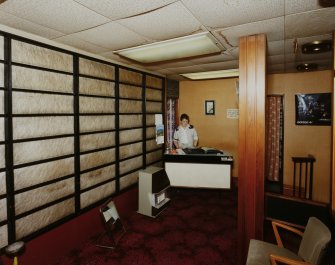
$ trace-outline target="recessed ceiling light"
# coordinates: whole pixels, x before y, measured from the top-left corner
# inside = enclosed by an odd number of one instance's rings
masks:
[[[317,70],[318,68],[318,64],[314,63],[303,63],[305,64],[301,64],[297,65],[296,69],[299,71],[310,71]]]
[[[224,47],[215,39],[211,33],[207,32],[202,32],[202,33],[190,35],[178,38],[171,39],[163,41],[145,45],[135,47],[126,49],[114,51],[117,54],[142,63],[152,63],[157,62],[177,59],[195,56],[211,54],[220,52],[224,50]]]
[[[335,6],[335,0],[319,0],[319,4],[323,7],[328,7]]]
[[[212,79],[222,78],[235,77],[239,76],[239,69],[231,69],[227,70],[223,70],[213,71],[201,72],[191,73],[179,74],[185,77],[193,80]]]
[[[322,41],[315,41],[308,43],[303,44],[301,47],[302,53],[305,54],[315,54],[324,52],[328,52],[332,50],[332,41],[330,40],[324,40]]]

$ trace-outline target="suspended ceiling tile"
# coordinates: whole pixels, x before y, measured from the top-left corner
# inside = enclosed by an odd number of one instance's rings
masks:
[[[204,25],[211,28],[218,28],[229,27],[238,25],[272,18],[284,15],[284,0],[245,0],[241,1],[221,0],[182,0],[186,7],[189,8],[194,15]]]
[[[288,73],[293,72],[297,72],[296,65],[295,63],[286,63],[284,66],[284,72],[290,72]]]
[[[178,74],[185,73],[190,73],[201,72],[205,71],[205,69],[199,66],[188,66],[186,67],[172,68],[168,68],[168,70]]]
[[[330,8],[326,8],[308,12],[291,15],[286,16],[285,21],[285,38],[294,38],[307,37],[315,35],[329,34],[331,32],[335,29],[335,7]]]
[[[152,65],[154,66],[145,66],[145,69],[148,71],[155,72],[157,72],[163,69],[158,66]],[[159,73],[161,74],[160,71]]]
[[[175,60],[173,61],[167,62],[155,63],[155,65],[159,66],[161,68],[176,68],[190,66],[194,65],[194,63],[190,60]]]
[[[55,38],[54,41],[68,45],[85,51],[96,54],[97,54],[108,51],[104,48],[78,38],[72,35],[66,35],[66,36]]]
[[[201,32],[201,25],[192,15],[180,2],[176,2],[163,8],[138,16],[120,20],[116,21],[124,26],[137,33],[148,38],[158,41],[178,37],[185,35],[189,35],[196,32]]]
[[[273,56],[267,56],[267,63],[268,65],[279,64],[283,64],[285,60],[285,56],[283,55],[275,55]]]
[[[284,40],[280,40],[278,41],[274,41],[268,42],[268,46],[267,55],[273,56],[274,55],[279,55],[284,53],[285,46],[284,43],[285,43]]]
[[[285,62],[297,62],[295,61],[304,62],[315,62],[321,60],[325,61],[329,61],[331,64],[332,58],[332,52],[323,53],[317,54],[303,54],[300,52],[296,54],[290,53],[292,54],[286,54],[285,57]]]
[[[304,12],[322,8],[319,4],[319,1],[317,0],[306,0],[300,1],[302,0],[285,0],[285,14],[291,14]]]
[[[227,50],[227,54],[226,52],[220,54],[205,56],[197,58],[191,59],[189,60],[194,64],[204,64],[220,62],[225,61],[230,61],[235,59]]]
[[[175,75],[175,73],[174,72],[167,69],[160,69],[155,71],[163,75]]]
[[[58,31],[45,27],[21,18],[15,16],[8,13],[2,12],[0,10],[0,24],[1,24],[14,28],[30,33],[50,39],[62,36],[64,34]]]
[[[109,22],[109,23],[90,29],[80,32],[72,34],[77,37],[110,50],[116,50],[144,44],[148,41],[138,34],[115,22]]]
[[[260,33],[267,33],[268,49],[268,67],[278,66],[279,57],[284,55],[286,63],[291,63],[322,60],[322,67],[327,67],[331,64],[332,56],[327,54],[311,55],[303,55],[300,50],[302,44],[316,40],[332,39],[331,32],[335,29],[334,22],[335,8],[320,8],[317,0],[239,0],[235,1],[221,0],[152,0],[144,1],[122,0],[61,0],[57,1],[47,0],[9,0],[0,5],[0,24],[21,30],[54,40],[77,48],[86,51],[99,54],[122,65],[131,65],[152,71],[164,67],[171,77],[175,71],[194,66],[200,67],[199,72],[209,68],[213,69],[227,61],[237,60],[239,56],[238,42],[240,37]],[[175,61],[146,65],[140,65],[114,54],[112,50],[125,48],[151,42],[155,40],[167,39],[206,30],[206,26],[209,29],[213,28],[212,33],[228,49],[221,54]],[[300,48],[297,55],[293,53],[294,49],[293,42],[296,37]],[[284,20],[286,24],[285,33],[288,40],[284,41]],[[283,19],[284,3],[287,17]],[[111,23],[110,19],[119,19],[115,24]],[[77,31],[73,34],[64,35],[71,31]],[[296,71],[294,66],[290,71]],[[241,24],[235,27],[234,23]]]
[[[7,12],[13,15],[58,31],[66,33],[71,33],[91,28],[109,21],[109,19],[90,10],[82,5],[71,0],[21,0],[19,1],[7,1],[0,5],[0,11]]]
[[[273,65],[268,65],[267,68],[267,73],[283,73],[285,69],[285,65],[283,64],[271,64]]]
[[[317,68],[320,70],[330,70],[334,69],[332,67],[332,62],[330,62],[327,60],[323,60],[321,61],[317,61],[319,67]]]
[[[203,68],[207,71],[224,70],[234,69],[238,69],[239,67],[239,61],[237,60],[232,60],[234,61],[229,61],[217,63],[204,64],[200,66]]]
[[[322,59],[318,60],[306,60],[300,61],[300,60],[293,63],[299,64],[302,63],[316,63],[320,66],[321,65],[329,67],[331,67],[331,63],[332,64],[329,60],[325,60]],[[285,64],[290,64],[289,62]]]
[[[290,53],[294,53],[296,48],[295,49],[296,44],[295,43],[295,39],[288,39],[290,40],[285,40],[284,49],[286,50],[284,50],[286,54]],[[299,50],[300,48],[300,43],[298,46]],[[298,43],[300,42],[297,39]]]
[[[243,36],[265,33],[267,36],[267,41],[273,41],[282,40],[284,37],[284,17],[278,17],[272,19],[266,20],[245,24],[217,30],[213,32],[217,39],[219,39],[221,43],[226,43],[225,46],[226,48],[228,42],[230,46],[237,47],[239,44],[239,38]]]
[[[100,14],[101,14],[113,20],[125,18],[138,15],[163,7],[172,3],[177,0],[163,0],[145,1],[123,0],[112,0],[114,1],[106,0],[74,0],[77,2]]]
[[[303,60],[305,59],[301,58],[301,55],[297,54],[286,54],[285,57],[285,63],[295,63],[299,61]]]
[[[224,52],[227,52],[228,50],[229,54],[230,54],[235,58],[233,59],[238,59],[239,57],[239,47],[234,47],[232,48],[231,48]]]

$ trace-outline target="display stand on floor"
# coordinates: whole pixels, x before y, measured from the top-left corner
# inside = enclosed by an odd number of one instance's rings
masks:
[[[122,238],[126,231],[120,218],[115,205],[113,201],[109,201],[103,205],[100,209],[100,213],[105,227],[105,231],[99,236],[96,242],[96,246],[105,248],[114,249],[116,248],[119,241]]]
[[[19,241],[17,242],[16,242],[7,246],[5,250],[6,254],[11,257],[13,257],[13,265],[18,265],[18,256],[23,252],[25,245],[23,241]]]

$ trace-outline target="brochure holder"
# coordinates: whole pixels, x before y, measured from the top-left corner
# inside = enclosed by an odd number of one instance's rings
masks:
[[[118,213],[115,205],[113,201],[109,200],[111,201],[106,202],[100,209],[100,214],[105,227],[105,231],[101,234],[97,240],[96,245],[96,246],[106,248],[112,249],[116,248],[117,245],[120,239],[122,238],[126,231],[123,225]]]

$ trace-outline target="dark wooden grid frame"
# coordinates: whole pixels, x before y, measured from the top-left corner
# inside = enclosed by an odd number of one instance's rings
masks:
[[[4,87],[0,89],[4,91],[6,104],[3,117],[6,117],[5,128],[5,141],[1,143],[6,145],[6,167],[1,169],[0,171],[6,171],[6,193],[0,197],[6,199],[8,212],[6,220],[1,222],[0,226],[7,225],[8,229],[8,244],[17,240],[15,233],[15,221],[20,218],[24,217],[71,198],[75,198],[75,212],[26,236],[22,239],[26,241],[35,237],[101,204],[107,198],[104,198],[84,208],[80,208],[80,194],[116,180],[116,190],[114,194],[110,194],[109,197],[122,193],[130,188],[134,185],[128,187],[121,191],[119,188],[119,181],[120,177],[143,168],[147,165],[145,154],[161,149],[163,155],[164,147],[146,152],[146,141],[149,140],[146,136],[146,128],[151,127],[146,124],[146,109],[145,105],[146,101],[156,101],[154,100],[146,100],[145,94],[146,86],[146,76],[152,76],[161,80],[161,87],[156,87],[148,86],[148,88],[162,90],[162,95],[161,100],[156,100],[164,105],[165,78],[123,66],[121,66],[45,44],[8,33],[0,31],[0,36],[4,37],[4,60],[0,60],[4,65],[4,75],[5,83]],[[142,123],[143,133],[142,140],[144,148],[142,154],[137,155],[143,157],[143,166],[140,168],[132,169],[128,172],[120,175],[118,170],[120,161],[119,154],[119,132],[124,129],[119,129],[119,94],[118,90],[119,86],[119,69],[122,68],[134,72],[142,73],[142,84],[136,84],[129,82],[122,81],[122,84],[128,84],[134,86],[138,86],[142,88],[142,112],[143,118]],[[70,116],[74,117],[74,129],[73,134],[55,135],[22,139],[13,139],[12,119],[16,117],[44,117],[47,116]],[[12,65],[73,76],[73,93],[37,90],[31,90],[12,87]],[[73,58],[73,71],[72,73],[31,65],[14,62],[12,62],[11,47],[12,40],[20,41],[25,43],[71,55]],[[12,93],[16,91],[26,93],[58,94],[67,97],[73,97],[73,112],[69,113],[27,114],[12,114]],[[18,165],[14,165],[13,156],[13,145],[18,142],[33,141],[37,142],[42,140],[63,138],[64,137],[74,137],[74,154],[43,159],[38,161],[34,161]],[[46,163],[70,157],[74,157],[74,173],[66,176],[62,176],[56,179],[42,183],[19,190],[15,190],[14,183],[14,169],[19,168]],[[73,177],[75,178],[75,193],[45,204],[18,215],[15,214],[13,205],[15,195]],[[113,82],[115,83],[115,97],[83,94],[79,94],[79,77],[83,77]],[[79,97],[111,98],[115,99],[115,112],[111,113],[80,113],[79,108]],[[98,131],[80,132],[79,124],[81,116],[89,116],[91,115],[103,116],[106,115],[115,115],[115,129]],[[82,152],[80,150],[80,135],[105,133],[106,132],[115,132],[115,145]],[[109,79],[86,75],[79,73],[79,58],[87,59],[115,67],[115,79]],[[114,147],[116,151],[115,161],[84,170],[80,170],[80,155],[106,150]],[[108,166],[115,164],[116,168],[115,177],[93,185],[84,189],[80,189],[80,175],[84,173]],[[127,128],[127,130],[136,129],[136,128]],[[164,116],[164,107],[162,112]],[[161,162],[162,158],[157,161]],[[125,145],[133,143],[130,142]]]

